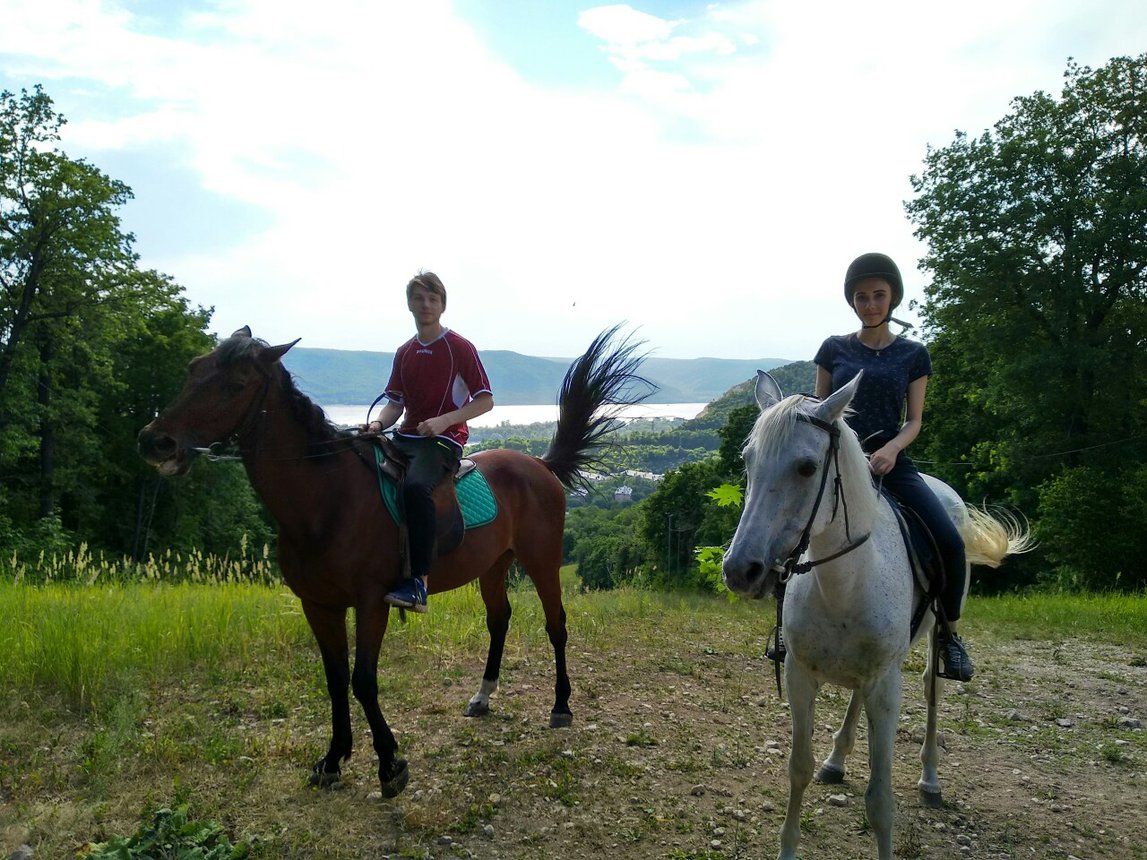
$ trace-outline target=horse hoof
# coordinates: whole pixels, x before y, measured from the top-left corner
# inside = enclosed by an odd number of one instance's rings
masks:
[[[308,780],[308,784],[313,787],[324,788],[333,786],[341,782],[341,771],[338,769],[332,772],[325,770],[325,760],[321,760],[314,765]]]
[[[397,759],[392,764],[389,773],[385,776],[380,772],[381,794],[386,798],[393,798],[403,791],[409,781],[409,773],[407,761],[403,759]]]
[[[489,707],[488,703],[480,702],[469,702],[464,712],[464,716],[469,717],[480,717],[489,714]]]
[[[549,725],[550,728],[566,728],[571,726],[573,718],[571,712],[552,712],[551,715]]]
[[[919,797],[922,805],[929,808],[943,808],[942,791],[940,790],[931,791],[921,787],[919,790]]]
[[[816,775],[816,782],[823,784],[840,784],[844,782],[845,770],[827,765],[823,765],[818,771]]]

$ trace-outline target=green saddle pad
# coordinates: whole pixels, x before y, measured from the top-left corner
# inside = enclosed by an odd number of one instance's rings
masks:
[[[497,517],[497,503],[492,491],[484,475],[476,467],[454,483],[466,529],[487,525]],[[380,491],[384,502],[390,514],[396,523],[401,523],[397,497],[397,483],[381,470],[381,465],[384,458],[381,450],[375,447],[375,455]]]

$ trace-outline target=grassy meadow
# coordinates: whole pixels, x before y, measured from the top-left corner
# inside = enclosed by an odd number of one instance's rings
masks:
[[[763,656],[774,604],[631,590],[580,595],[575,572],[564,569],[575,729],[556,732],[544,728],[552,698],[552,654],[529,582],[511,597],[515,612],[499,691],[485,720],[465,720],[460,711],[480,682],[487,640],[480,595],[473,586],[432,598],[430,613],[402,624],[393,616],[381,656],[380,699],[413,773],[408,791],[393,802],[377,799],[373,756],[360,708],[351,700],[356,746],[340,791],[322,792],[306,787],[306,774],[329,740],[329,707],[318,654],[296,598],[269,576],[186,575],[186,559],[180,574],[163,565],[136,579],[108,569],[98,576],[0,576],[0,857],[27,843],[38,858],[82,856],[91,844],[131,833],[159,807],[187,803],[195,816],[220,823],[256,857],[551,856],[547,834],[561,834],[584,852],[628,849],[624,855],[692,860],[758,856],[757,839],[773,839],[769,814],[784,807],[784,777],[761,775],[784,762],[762,738],[784,744],[787,719]],[[995,648],[1045,643],[1069,665],[1072,644],[1119,656],[1130,673],[1147,664],[1147,597],[1027,595],[971,600],[963,628],[981,665],[991,665]],[[972,715],[967,698],[944,713],[946,730],[965,736],[1012,729]],[[755,798],[729,834],[717,820],[728,811],[720,796]],[[1141,732],[1108,755],[1107,766],[1144,760]],[[988,699],[1009,691],[1004,657],[998,677],[984,671],[983,688]],[[607,821],[595,826],[577,815],[608,803]],[[918,648],[909,671],[918,672],[924,661]],[[1111,683],[1126,685],[1113,665]]]

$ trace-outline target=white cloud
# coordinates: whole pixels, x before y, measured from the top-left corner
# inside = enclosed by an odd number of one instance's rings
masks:
[[[958,10],[903,2],[832,7],[766,0],[705,6],[670,20],[626,4],[588,8],[566,22],[596,37],[602,50],[579,59],[616,68],[616,86],[591,89],[575,65],[560,86],[532,82],[489,48],[448,2],[386,3],[340,0],[323,4],[245,0],[200,5],[166,23],[134,15],[110,0],[10,0],[0,36],[0,71],[41,80],[70,120],[64,144],[99,163],[101,151],[163,152],[174,168],[193,169],[204,189],[263,209],[269,226],[231,247],[156,258],[148,253],[149,230],[179,230],[179,218],[204,217],[171,199],[172,222],[138,229],[144,261],[172,274],[197,302],[216,306],[216,328],[225,333],[247,322],[271,341],[303,336],[307,346],[390,349],[410,333],[400,288],[420,266],[439,271],[451,292],[448,319],[482,347],[571,356],[604,326],[629,318],[662,355],[803,358],[827,335],[855,325],[837,286],[853,254],[881,248],[901,260],[912,297],[921,295],[912,264],[920,251],[901,208],[928,144],[946,145],[956,127],[977,132],[1002,116],[1013,96],[1058,87],[1068,52],[1095,66],[1145,43],[1147,24],[1119,11],[1117,0],[1079,11],[1072,4],[973,0]],[[134,189],[137,195],[164,196],[160,183]],[[1064,33],[1087,32],[1071,46]],[[1111,28],[1093,28],[1107,14]]]

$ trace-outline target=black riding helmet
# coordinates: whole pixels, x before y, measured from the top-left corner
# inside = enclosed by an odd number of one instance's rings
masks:
[[[858,281],[871,277],[884,278],[892,287],[892,299],[889,310],[893,310],[901,303],[904,293],[902,277],[896,264],[889,256],[879,253],[866,253],[856,258],[848,267],[844,283],[844,294],[847,302],[852,308],[854,287]]]

